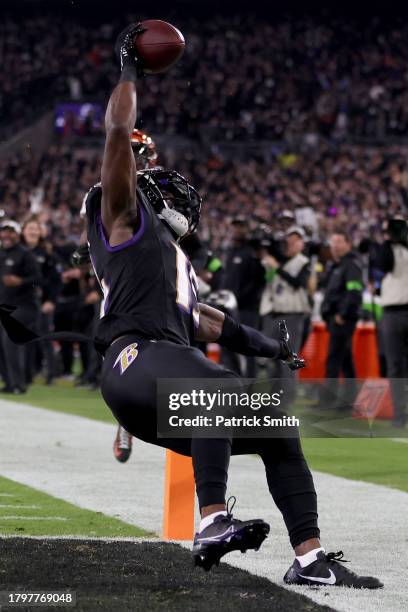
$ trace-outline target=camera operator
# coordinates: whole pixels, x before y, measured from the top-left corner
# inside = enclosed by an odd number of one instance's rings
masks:
[[[310,306],[308,294],[308,285],[310,274],[310,261],[303,253],[305,245],[305,232],[301,227],[293,226],[287,229],[281,255],[273,256],[269,247],[262,260],[266,270],[266,279],[267,283],[264,289],[260,305],[260,313],[262,317],[262,328],[265,335],[276,338],[278,331],[278,323],[279,319],[285,319],[292,344],[295,354],[299,351],[302,340],[306,315],[310,312]],[[276,377],[288,377],[295,374],[283,367],[277,361]]]
[[[234,294],[238,304],[238,311],[240,322],[255,328],[259,327],[259,307],[261,295],[264,284],[264,269],[248,237],[248,219],[242,216],[237,216],[231,221],[232,243],[227,251],[225,268],[221,285],[221,289],[227,289]],[[249,378],[254,378],[256,374],[256,362],[254,357],[246,357],[246,370],[243,374]]]
[[[385,241],[378,247],[375,259],[375,266],[385,274],[381,284],[381,301],[384,311],[383,318],[381,323],[383,334],[387,371],[387,375],[390,379],[394,410],[394,417],[393,424],[397,427],[404,427],[407,421],[405,383],[408,376],[407,366],[408,356],[408,223],[402,218],[395,217],[386,221],[383,227]]]

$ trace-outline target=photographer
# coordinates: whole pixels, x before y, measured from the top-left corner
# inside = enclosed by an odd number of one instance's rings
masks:
[[[262,262],[265,267],[266,275],[266,285],[262,295],[260,306],[260,313],[262,317],[262,330],[269,337],[276,337],[279,319],[285,319],[295,353],[299,352],[302,341],[305,319],[310,312],[310,305],[308,295],[308,284],[310,276],[310,260],[303,253],[305,246],[305,233],[302,227],[292,226],[287,229],[285,236],[283,251],[279,257],[280,261],[269,252],[265,252]],[[281,378],[294,377],[293,372],[288,371],[276,364],[275,371],[275,376]]]
[[[404,427],[407,421],[406,406],[405,380],[408,376],[407,366],[408,356],[408,225],[404,219],[396,217],[385,222],[383,227],[385,240],[377,249],[375,264],[384,274],[381,285],[381,302],[384,309],[384,313],[381,325],[383,333],[387,368],[387,375],[390,379],[394,410],[394,417],[393,424],[397,427]]]
[[[264,269],[248,237],[248,220],[242,216],[237,216],[231,221],[232,243],[227,252],[226,261],[222,282],[221,289],[227,289],[235,295],[238,305],[239,318],[241,323],[257,328],[259,324],[259,305],[264,282]],[[246,357],[246,370],[243,374],[249,378],[256,378],[256,363],[254,357]]]

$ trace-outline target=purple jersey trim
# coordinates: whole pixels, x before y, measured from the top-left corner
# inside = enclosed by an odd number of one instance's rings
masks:
[[[136,233],[128,240],[120,244],[115,246],[111,246],[107,238],[105,229],[103,225],[100,212],[97,217],[97,223],[99,231],[100,236],[104,243],[106,249],[110,252],[117,252],[122,250],[136,243],[142,236],[144,232],[145,228],[145,213],[142,205],[139,206],[140,216],[140,226]]]

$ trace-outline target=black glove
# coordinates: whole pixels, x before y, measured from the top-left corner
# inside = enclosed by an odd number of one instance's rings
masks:
[[[138,76],[144,76],[143,68],[141,60],[137,56],[134,41],[136,37],[146,31],[143,27],[141,23],[134,23],[125,28],[118,36],[115,45],[115,53],[120,62],[122,74],[125,73],[125,74],[134,72]]]
[[[279,327],[280,335],[279,339],[281,348],[281,353],[279,358],[293,371],[302,368],[306,366],[305,361],[297,356],[298,355],[291,350],[288,343],[289,341],[289,335],[285,321],[281,320],[279,323]]]
[[[73,267],[78,267],[82,265],[91,263],[89,249],[87,244],[83,244],[78,247],[73,253],[71,257],[71,263]]]

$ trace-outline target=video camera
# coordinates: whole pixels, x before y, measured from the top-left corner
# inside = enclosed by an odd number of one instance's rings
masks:
[[[249,243],[255,251],[266,251],[270,254],[276,257],[280,256],[281,246],[279,238],[282,237],[274,235],[272,228],[265,223],[260,223],[252,233]]]
[[[408,247],[408,223],[404,219],[398,218],[390,218],[386,223],[386,228],[385,228],[391,242],[394,243],[398,243]]]

